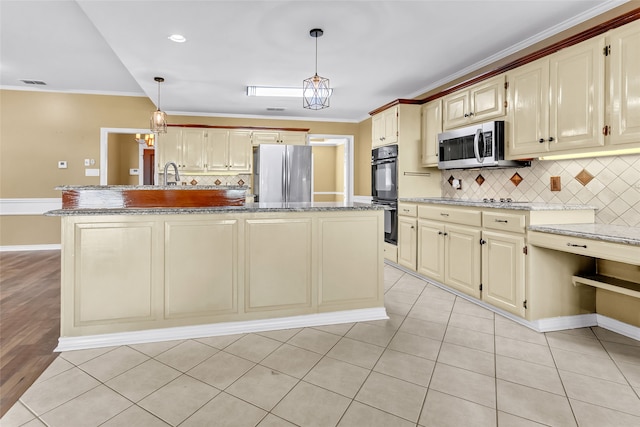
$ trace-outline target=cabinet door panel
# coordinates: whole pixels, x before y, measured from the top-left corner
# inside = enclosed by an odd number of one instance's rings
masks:
[[[456,92],[443,98],[443,129],[446,130],[454,128],[468,123],[469,121],[468,116],[464,116],[469,112],[469,92],[465,90],[460,92]]]
[[[304,132],[282,131],[284,132],[280,132],[280,139],[283,144],[290,145],[306,145],[307,143],[306,138],[307,140],[307,134]]]
[[[481,234],[480,230],[466,227],[452,226],[448,225],[445,230],[446,234],[445,253],[445,284],[480,299],[480,293],[479,288],[481,276],[480,254],[481,252],[479,243]]]
[[[418,251],[417,268],[419,273],[442,283],[444,283],[444,269],[445,263],[444,259],[445,255],[444,244],[444,225],[436,222],[425,220],[418,220]]]
[[[245,234],[247,253],[245,279],[245,311],[254,311],[272,309],[311,308],[311,219],[276,219],[246,220]]]
[[[182,168],[185,171],[193,171],[202,172],[204,169],[204,154],[206,139],[206,131],[199,129],[182,129]]]
[[[504,86],[505,79],[505,75],[499,75],[471,88],[470,91],[470,120],[476,122],[488,120],[499,117],[504,115],[506,111],[504,107],[505,94],[506,90]]]
[[[279,139],[279,132],[259,131],[254,131],[252,134],[252,141],[253,145],[266,144],[274,144],[278,143]]]
[[[604,144],[604,136],[602,132],[604,125],[604,87],[602,83],[604,78],[604,58],[602,51],[604,44],[604,39],[600,37],[564,49],[550,57],[550,136],[555,139],[550,144],[550,151],[558,151],[579,148],[600,146]]]
[[[422,151],[421,162],[423,166],[437,166],[439,155],[438,134],[442,132],[442,100],[440,99],[425,104],[422,111]]]
[[[173,318],[225,314],[237,312],[237,220],[223,220],[219,221],[205,221],[165,222],[165,240],[171,244],[165,246],[165,318]]]
[[[228,169],[234,171],[251,172],[251,157],[252,153],[251,136],[251,131],[233,131],[229,133],[228,148]]]
[[[387,144],[397,143],[398,139],[398,105],[388,110],[383,113],[384,127],[384,143]]]
[[[227,170],[228,160],[228,151],[229,131],[222,129],[211,129],[207,131],[207,136],[206,140],[207,142],[206,149],[207,169],[209,171],[223,171]]]
[[[163,171],[164,165],[168,162],[173,162],[180,166],[181,162],[181,149],[182,145],[181,140],[181,130],[176,128],[169,128],[166,134],[159,134],[157,143],[156,144],[156,148],[158,155],[158,160],[157,169],[160,175]]]
[[[482,235],[486,242],[482,247],[482,282],[483,286],[482,299],[495,306],[520,316],[525,317],[525,310],[523,304],[525,297],[525,256],[522,251],[525,244],[523,237],[485,231]]]
[[[398,219],[398,264],[406,267],[412,270],[416,271],[417,243],[417,220],[414,218],[410,218],[399,216]]]
[[[611,31],[610,38],[611,53],[609,57],[610,65],[610,84],[611,92],[609,96],[611,109],[610,140],[611,144],[621,144],[634,143],[640,146],[640,35],[640,25],[633,23]]]

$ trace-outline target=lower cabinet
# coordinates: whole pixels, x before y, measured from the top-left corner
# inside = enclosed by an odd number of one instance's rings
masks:
[[[417,218],[398,216],[398,264],[408,268],[416,272],[417,263]]]

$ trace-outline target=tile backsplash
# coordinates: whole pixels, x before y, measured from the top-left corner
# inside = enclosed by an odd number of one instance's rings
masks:
[[[555,161],[533,160],[531,167],[522,168],[466,170],[452,170],[442,171],[442,196],[459,199],[508,198],[519,201],[590,205],[599,208],[596,212],[596,223],[640,227],[640,155],[628,155]],[[551,177],[559,177],[560,191],[551,191]],[[454,179],[461,180],[461,189],[455,189],[450,183]],[[558,178],[553,178],[557,185]]]
[[[184,185],[242,185],[251,186],[251,174],[225,175],[196,175],[180,174],[180,182]],[[163,180],[161,173],[158,177],[159,181]]]

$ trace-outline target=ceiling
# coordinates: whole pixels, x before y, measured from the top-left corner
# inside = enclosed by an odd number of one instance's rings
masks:
[[[25,89],[67,92],[147,96],[157,105],[158,89],[153,76],[163,76],[160,107],[171,114],[256,117],[358,122],[369,116],[368,112],[398,98],[413,98],[599,14],[622,4],[624,0],[599,1],[579,0],[526,1],[522,0],[326,1],[297,0],[293,1],[215,1],[101,1],[97,0],[29,1],[0,0],[0,87],[7,89]],[[330,108],[316,111],[303,109],[300,98],[259,98],[246,96],[246,85],[298,87],[315,72],[315,39],[308,34],[312,28],[323,28],[324,36],[318,39],[318,75],[330,78],[333,93]],[[187,37],[186,43],[174,43],[167,38],[176,32]],[[24,85],[20,79],[42,80],[47,86]],[[274,106],[285,111],[267,111]]]

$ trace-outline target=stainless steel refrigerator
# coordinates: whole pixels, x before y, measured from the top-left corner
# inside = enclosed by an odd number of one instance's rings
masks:
[[[289,145],[263,144],[253,148],[253,190],[256,202],[310,202],[312,198],[312,146]]]

